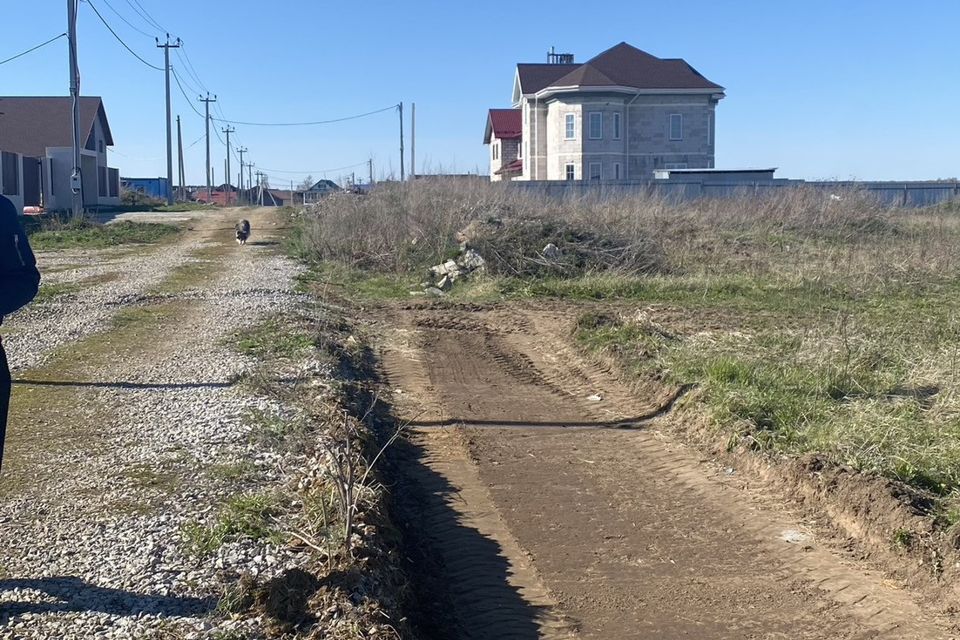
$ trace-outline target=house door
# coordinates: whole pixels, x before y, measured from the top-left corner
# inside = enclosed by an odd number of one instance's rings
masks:
[[[40,206],[42,201],[41,193],[42,189],[41,182],[41,163],[38,159],[24,156],[22,159],[22,168],[24,191],[24,206]]]

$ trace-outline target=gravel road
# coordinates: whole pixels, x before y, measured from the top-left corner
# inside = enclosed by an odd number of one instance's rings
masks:
[[[16,382],[4,470],[0,480],[0,638],[203,638],[243,632],[238,637],[261,638],[260,620],[232,621],[213,614],[224,583],[243,571],[269,576],[298,563],[297,553],[263,542],[227,543],[204,559],[191,552],[184,543],[184,527],[210,522],[225,498],[237,492],[236,484],[213,472],[218,469],[248,468],[247,490],[253,492],[281,477],[279,455],[251,444],[251,413],[276,414],[285,410],[236,382],[254,363],[228,346],[234,332],[267,316],[299,308],[305,301],[291,289],[299,267],[276,251],[276,220],[265,210],[253,213],[254,241],[243,248],[233,245],[231,230],[237,212],[226,211],[195,220],[179,242],[145,250],[70,251],[38,255],[45,284],[61,292],[8,319],[3,328]],[[186,265],[193,265],[195,276],[182,291],[161,286]],[[112,322],[118,312],[139,311],[125,326]]]

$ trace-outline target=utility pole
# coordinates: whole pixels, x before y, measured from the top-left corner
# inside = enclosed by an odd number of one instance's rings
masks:
[[[368,182],[371,186],[373,183],[373,160],[371,157],[368,161]]]
[[[167,162],[167,205],[173,205],[173,193],[172,189],[173,179],[171,107],[170,76],[170,68],[169,52],[171,48],[175,49],[180,47],[181,43],[179,37],[174,44],[170,43],[169,34],[166,34],[166,42],[162,45],[157,37],[157,48],[164,48],[165,62],[166,112],[166,140]]]
[[[226,167],[225,202],[228,207],[231,199],[230,194],[230,188],[231,186],[229,182],[231,178],[230,167],[230,156],[231,152],[230,143],[230,134],[235,132],[235,128],[229,125],[221,131],[226,134],[226,144],[227,148],[226,161]]]
[[[211,197],[211,174],[212,170],[211,163],[210,140],[210,117],[209,106],[211,102],[217,102],[216,94],[212,99],[208,91],[206,98],[200,97],[199,101],[204,102],[206,114],[205,118],[206,144],[206,172],[207,202],[209,202]]]
[[[398,106],[399,110],[400,130],[400,181],[405,182],[404,157],[404,148],[403,125],[403,103],[401,102]]]
[[[83,204],[81,158],[80,135],[80,81],[77,52],[77,31],[76,27],[77,17],[77,0],[67,0],[68,37],[70,73],[70,93],[72,100],[73,166],[70,179],[72,194],[72,215],[77,218],[83,214]]]
[[[262,178],[264,174],[258,170],[256,173],[257,178],[258,190],[258,205],[263,207],[263,183]]]
[[[252,193],[253,185],[253,173],[252,171],[253,167],[252,163],[247,163],[248,175],[248,180],[250,191],[250,204],[253,205],[253,191]]]
[[[178,172],[179,196],[180,200],[182,201],[186,199],[185,192],[185,177],[182,134],[180,117],[178,114],[177,119],[178,156]]]
[[[412,180],[416,180],[415,148],[416,128],[416,107],[415,103],[412,103],[411,114],[411,143],[410,141],[411,149],[410,171]]]
[[[243,155],[249,150],[245,147],[239,147],[237,150],[239,155],[240,165],[240,170],[238,182],[240,194],[242,195],[238,199],[238,204],[242,203],[244,190],[243,178],[243,174],[244,166]]]

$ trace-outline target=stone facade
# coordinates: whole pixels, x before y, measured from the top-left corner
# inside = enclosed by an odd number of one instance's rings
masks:
[[[651,180],[654,170],[668,168],[713,168],[715,156],[715,108],[718,100],[710,95],[636,95],[572,93],[554,97],[543,102],[523,98],[520,105],[524,115],[524,164],[522,180],[567,180],[567,165],[574,165],[574,180],[590,179],[591,164],[599,166],[600,180]],[[671,119],[679,116],[679,140],[671,139]],[[592,137],[590,127],[591,117],[599,119],[600,135]],[[574,117],[574,137],[567,138],[567,116]]]

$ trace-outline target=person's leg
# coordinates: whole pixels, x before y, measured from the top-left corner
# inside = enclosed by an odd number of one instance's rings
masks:
[[[5,352],[3,347],[2,340],[0,340],[0,469],[2,469],[3,452],[6,433],[11,387],[11,377]]]

